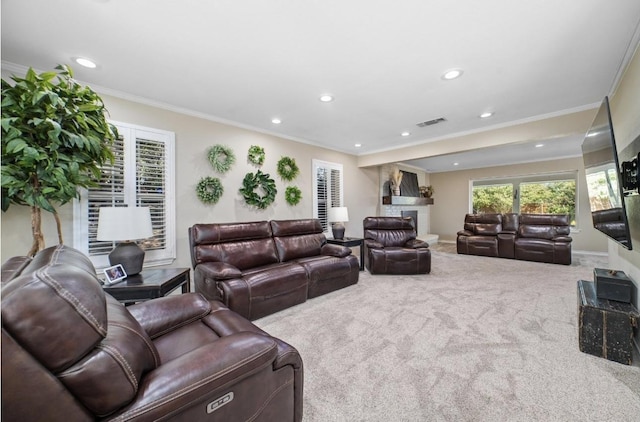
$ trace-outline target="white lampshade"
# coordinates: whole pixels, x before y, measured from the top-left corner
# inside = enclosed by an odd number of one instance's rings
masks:
[[[96,239],[100,241],[124,241],[145,239],[153,236],[152,225],[150,214],[150,209],[147,207],[100,207],[99,212],[98,228]]]
[[[331,222],[348,222],[349,220],[347,207],[333,207],[329,209],[328,216],[328,221]]]

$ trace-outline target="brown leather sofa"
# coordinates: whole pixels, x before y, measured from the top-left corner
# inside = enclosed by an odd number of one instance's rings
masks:
[[[427,243],[416,238],[416,231],[412,217],[368,217],[363,220],[365,256],[365,265],[370,274],[425,274],[431,271],[431,254]]]
[[[462,254],[489,256],[568,265],[571,265],[571,244],[569,215],[563,214],[519,214],[511,213],[503,214],[488,213],[484,214],[467,214],[465,218],[464,229],[457,233],[457,253]]]
[[[2,268],[2,419],[9,421],[150,421],[154,420],[189,421],[302,421],[303,370],[300,355],[293,347],[269,335],[219,302],[206,300],[201,294],[191,293],[156,299],[126,307],[104,292],[89,259],[77,250],[60,245],[43,250],[33,258],[12,258]]]
[[[357,283],[359,276],[359,263],[349,248],[338,245],[327,244],[320,221],[316,219],[302,219],[216,224],[197,224],[189,228],[189,234],[195,289],[209,299],[219,299],[232,310],[249,319],[254,320],[304,302],[308,299]]]

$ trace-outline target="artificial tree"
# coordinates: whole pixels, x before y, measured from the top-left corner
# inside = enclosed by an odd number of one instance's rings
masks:
[[[74,80],[72,69],[65,65],[58,65],[55,71],[37,74],[31,67],[23,78],[12,76],[13,85],[2,79],[2,118],[1,122],[2,140],[2,164],[1,171],[2,193],[2,210],[6,211],[12,203],[31,207],[31,219],[33,243],[28,255],[32,256],[46,246],[41,228],[41,210],[52,212],[56,222],[59,243],[63,243],[60,220],[56,208],[79,196],[77,188],[94,186],[100,175],[100,166],[113,160],[111,146],[117,134],[115,127],[106,122],[106,109],[101,98],[91,88],[81,85]]]

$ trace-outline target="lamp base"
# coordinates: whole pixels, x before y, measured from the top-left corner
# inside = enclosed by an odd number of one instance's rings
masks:
[[[332,231],[334,240],[335,239],[340,240],[344,239],[345,229],[345,228],[344,224],[340,223],[334,223],[332,226]]]
[[[143,267],[145,252],[134,242],[124,242],[118,244],[109,255],[109,259],[111,266],[121,264],[126,272],[127,276],[135,275],[141,272]]]

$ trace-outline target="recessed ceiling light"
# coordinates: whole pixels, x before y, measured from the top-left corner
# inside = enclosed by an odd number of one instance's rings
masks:
[[[402,131],[401,136],[406,137],[411,135],[411,133],[406,131],[404,132],[403,133]]]
[[[93,69],[97,67],[96,63],[89,59],[80,57],[75,59],[76,63],[77,63],[82,66]]]
[[[353,147],[359,148],[363,145],[359,143],[357,143],[353,145],[355,146]]]
[[[319,97],[320,101],[325,102],[330,102],[334,100],[334,98],[333,96],[328,94],[325,94]]]
[[[536,148],[540,148],[544,146],[544,144],[536,144],[535,146]]]
[[[450,80],[455,79],[459,77],[463,74],[463,70],[461,69],[449,69],[451,70],[447,70],[442,76],[442,79],[446,80]]]
[[[492,112],[485,112],[483,113],[479,116],[479,117],[483,119],[488,118],[492,116],[493,116],[494,113]]]
[[[458,166],[460,164],[458,162],[454,162],[453,164],[454,166]]]
[[[270,121],[274,124],[280,124],[282,122],[281,119],[277,118],[274,118]]]

